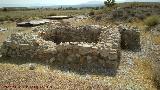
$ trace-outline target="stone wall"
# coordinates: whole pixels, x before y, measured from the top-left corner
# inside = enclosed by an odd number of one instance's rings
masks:
[[[45,29],[47,30],[43,33],[46,33],[41,35],[43,38],[44,39],[48,41],[52,41],[58,44],[62,42],[64,43],[65,42],[86,42],[90,43],[94,42],[96,43],[98,42],[101,31],[105,30],[101,27],[97,25],[98,26],[92,26],[87,25],[87,26],[74,27],[68,26],[62,26],[51,28]]]
[[[125,26],[123,24],[123,28],[122,26],[119,26],[119,30],[121,35],[121,48],[123,49],[135,51],[139,51],[141,47],[140,44],[140,30],[138,28]]]
[[[41,36],[36,35],[32,34],[12,34],[10,38],[3,43],[1,51],[3,56],[15,57],[19,57],[27,59],[35,59],[48,61],[51,63],[58,63],[58,62],[66,64],[83,65],[93,64],[94,65],[98,65],[111,68],[117,68],[120,60],[120,34],[117,27],[113,29],[115,30],[111,30],[106,27],[95,26],[91,26],[71,27],[73,26],[65,27],[62,26],[57,28],[50,28],[46,30],[43,30]],[[64,37],[57,42],[54,38],[51,38],[56,35],[58,37]],[[73,36],[71,38],[67,38],[71,36]]]
[[[94,43],[90,43],[76,42],[65,42],[67,43],[63,43],[57,46],[56,51],[57,49],[57,53],[55,58],[52,59],[57,60],[60,62],[65,63],[77,64],[84,65],[91,64],[96,65],[96,64],[107,67],[117,67],[119,63],[118,54],[116,49],[109,49],[103,46],[104,45],[101,45],[105,43],[97,43],[99,44]]]
[[[4,42],[3,41],[3,45],[1,47],[1,52],[3,56],[12,57],[24,57],[26,59],[31,59],[39,57],[38,55],[41,55],[40,53],[41,51],[41,53],[45,53],[46,50],[51,49],[53,50],[55,45],[56,45],[55,43],[50,41],[46,41],[40,38],[36,35],[32,34],[25,34],[20,33],[16,34],[12,34],[10,38]],[[49,53],[51,52],[46,51],[48,52],[47,53]],[[43,55],[43,54],[42,55],[43,57],[46,57],[44,56]]]

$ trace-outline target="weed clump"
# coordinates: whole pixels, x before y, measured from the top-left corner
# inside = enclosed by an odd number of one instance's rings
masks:
[[[89,16],[91,16],[95,15],[95,12],[93,10],[89,12]]]
[[[57,14],[53,12],[48,15],[49,16],[56,16]]]
[[[160,16],[151,16],[147,17],[144,21],[145,25],[149,26],[147,27],[152,27],[160,23]]]

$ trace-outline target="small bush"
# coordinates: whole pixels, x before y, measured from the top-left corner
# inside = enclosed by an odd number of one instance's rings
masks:
[[[95,15],[95,12],[94,11],[90,11],[89,14],[89,16]]]
[[[9,10],[7,8],[3,8],[2,12],[3,11],[5,12]]]
[[[159,20],[160,22],[160,16],[150,16],[144,20],[145,25],[149,26],[150,27],[154,26],[160,23]]]
[[[50,13],[49,16],[56,16],[58,14],[54,13]]]

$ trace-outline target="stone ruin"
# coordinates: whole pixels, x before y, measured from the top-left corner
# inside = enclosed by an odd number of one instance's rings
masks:
[[[46,24],[52,22],[48,19],[43,19],[39,20],[33,20],[26,22],[22,22],[15,24],[19,27],[32,27]]]
[[[51,63],[59,63],[73,65],[81,66],[86,65],[97,65],[109,68],[117,68],[119,64],[120,60],[121,44],[121,39],[120,28],[116,27],[115,28],[99,26],[97,25],[91,25],[75,27],[73,26],[65,26],[59,25],[61,26],[50,26],[49,28],[40,30],[38,34],[28,33],[30,34],[12,34],[10,38],[4,42],[1,48],[1,52],[3,56],[10,57],[19,57],[27,59],[32,59],[43,60],[47,61]]]
[[[119,31],[121,35],[121,49],[130,50],[135,51],[139,51],[141,49],[140,40],[140,33],[139,29],[135,28],[136,27],[132,27],[124,26],[125,25],[121,26],[120,24],[119,29]]]
[[[47,19],[58,20],[60,20],[72,18],[72,16],[50,16],[48,17],[47,18]]]

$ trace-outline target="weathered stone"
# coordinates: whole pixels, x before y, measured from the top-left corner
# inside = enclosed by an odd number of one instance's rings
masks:
[[[98,59],[98,62],[103,66],[105,66],[106,62],[104,61],[106,60]]]
[[[69,62],[73,62],[73,60],[76,60],[76,56],[73,54],[72,54],[68,56],[67,59]]]
[[[41,20],[32,20],[28,22],[23,22],[17,23],[17,26],[24,27],[31,27],[41,25],[47,23],[49,23],[51,21],[47,19],[43,19]],[[35,31],[35,30],[34,29],[34,31]]]
[[[7,31],[7,29],[5,28],[1,28],[0,26],[0,32]]]
[[[68,19],[72,17],[69,16],[50,16],[46,18],[49,19],[58,20],[61,19]]]
[[[117,52],[110,52],[108,56],[109,60],[117,60],[118,58]]]
[[[122,49],[126,49],[135,51],[140,50],[141,46],[140,48],[140,33],[138,29],[134,28],[129,28],[120,26],[119,29],[119,30],[121,34],[121,47]]]
[[[29,70],[34,70],[36,68],[36,64],[34,63],[30,63],[29,66]]]
[[[19,46],[21,50],[25,50],[30,49],[30,45],[28,44],[20,44]]]
[[[18,46],[14,43],[12,43],[10,47],[13,49],[16,49],[17,47]]]
[[[48,61],[51,63],[52,63],[56,60],[55,57],[53,57]]]
[[[107,50],[102,50],[104,49],[100,50],[100,55],[103,57],[108,57],[109,53],[109,51]]]
[[[110,28],[105,27],[97,25],[89,25],[76,27],[70,26],[62,26],[64,25],[56,26],[55,25],[50,27],[45,27],[44,29],[40,29],[38,30],[42,30],[43,34],[39,34],[39,36],[36,35],[31,33],[32,34],[12,34],[8,41],[4,42],[2,49],[3,51],[2,55],[7,56],[23,57],[32,59],[45,60],[50,63],[55,63],[57,62],[67,64],[77,64],[81,65],[92,64],[96,64],[104,66],[110,62],[111,61],[116,61],[114,62],[116,63],[112,62],[111,63],[113,67],[119,63],[119,56],[118,52],[120,48],[120,35],[117,28],[111,28],[116,30],[110,30]],[[13,45],[15,45],[15,47],[9,48]]]
[[[87,63],[89,63],[89,65],[92,61],[92,57],[90,56],[85,57],[87,58]]]

